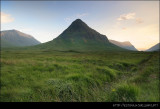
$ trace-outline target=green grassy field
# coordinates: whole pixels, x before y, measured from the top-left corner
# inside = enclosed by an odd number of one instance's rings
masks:
[[[156,102],[160,101],[159,98],[159,57],[158,52],[147,53],[143,52],[82,52],[71,51],[69,52],[47,51],[32,51],[27,50],[23,51],[15,50],[5,50],[1,52],[1,84],[0,101],[19,102],[40,102],[38,101],[47,102],[63,102],[67,101],[78,102],[111,102],[115,101],[120,102]]]

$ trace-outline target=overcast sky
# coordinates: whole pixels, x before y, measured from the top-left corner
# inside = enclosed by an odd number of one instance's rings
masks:
[[[53,39],[63,32],[75,19],[80,18],[92,28],[105,35],[110,39],[121,41],[129,41],[139,50],[144,50],[149,48],[159,42],[159,1],[118,1],[120,2],[114,1],[56,1],[15,1],[1,1],[1,30],[6,30],[15,29],[20,31],[31,35],[41,42],[43,43],[49,41]]]

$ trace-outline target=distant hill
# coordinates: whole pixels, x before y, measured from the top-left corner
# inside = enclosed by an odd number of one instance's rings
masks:
[[[49,49],[63,51],[73,50],[76,51],[98,51],[111,50],[109,51],[118,50],[122,51],[126,50],[113,44],[109,42],[108,38],[106,36],[99,33],[93,29],[91,28],[85,23],[82,20],[78,19],[77,19],[64,31],[56,38],[51,41],[50,41],[46,43],[35,46],[35,48],[45,49]]]
[[[1,38],[0,36],[1,42],[1,47],[17,47],[28,46],[40,44],[40,42],[38,41],[33,37],[29,35],[16,30],[8,30],[4,31],[1,31]]]
[[[129,41],[121,42],[113,40],[109,40],[110,42],[120,47],[130,50],[134,51],[138,51]]]
[[[145,51],[160,51],[160,43],[157,44]]]

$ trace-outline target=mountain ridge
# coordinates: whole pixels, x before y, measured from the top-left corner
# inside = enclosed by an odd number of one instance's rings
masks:
[[[98,51],[115,50],[120,50],[124,51],[126,50],[113,44],[109,42],[107,36],[101,34],[95,30],[91,28],[85,23],[81,20],[79,19],[77,19],[71,23],[68,28],[63,31],[60,35],[51,41],[36,46],[33,48],[47,49],[58,50],[65,51],[69,50],[82,51]]]
[[[148,49],[145,51],[160,51],[160,43],[158,43]]]
[[[87,39],[92,40],[98,40],[103,42],[104,41],[108,41],[107,37],[104,35],[103,35],[91,28],[85,23],[80,19],[77,19],[73,22],[72,22],[70,26],[63,32],[61,32],[63,33],[59,35],[59,37],[70,38],[72,37],[67,37],[66,34],[72,34],[72,32],[78,32],[85,33],[85,32],[89,34],[84,36],[85,37],[81,36],[79,36],[85,38],[87,41]],[[97,37],[97,36],[101,36],[102,37]]]
[[[110,42],[120,47],[130,50],[135,51],[139,51],[128,41],[121,42],[119,41],[109,39]]]
[[[13,29],[14,30],[7,30],[1,31],[1,47],[17,47],[30,46],[39,44],[41,43],[32,36],[25,33],[23,33],[17,30]]]

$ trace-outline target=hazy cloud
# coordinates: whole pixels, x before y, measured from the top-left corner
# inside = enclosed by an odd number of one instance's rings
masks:
[[[143,23],[143,20],[140,18],[136,18],[136,23],[139,24]]]
[[[70,17],[65,18],[65,21],[69,22],[67,21],[73,21],[75,19],[81,18],[87,16],[89,14],[87,13],[83,13],[79,14],[79,13]]]
[[[83,17],[88,15],[88,13],[83,13],[81,14],[77,14],[76,17],[79,18]]]
[[[30,28],[19,28],[18,30],[25,32],[29,32],[34,31]]]
[[[14,18],[10,16],[12,15],[8,14],[5,14],[7,13],[0,12],[1,16],[1,23],[9,23],[14,21]]]
[[[127,28],[126,27],[122,27],[122,30],[126,30]]]
[[[135,13],[129,13],[127,14],[120,15],[120,17],[116,19],[119,21],[128,20],[135,20],[136,24],[140,24],[144,22],[143,21],[141,18],[137,18]]]
[[[117,20],[121,21],[122,20],[126,20],[135,19],[135,13],[130,13],[121,15],[120,16]]]

